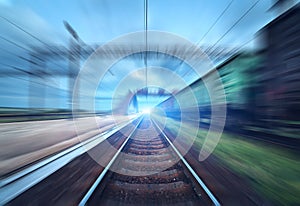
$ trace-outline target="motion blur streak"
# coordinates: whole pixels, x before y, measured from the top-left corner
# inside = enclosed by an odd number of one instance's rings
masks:
[[[300,55],[300,0],[245,1],[229,0],[178,1],[166,0],[88,1],[26,1],[0,0],[0,190],[4,191],[7,180],[34,165],[98,135],[103,134],[142,115],[150,116],[161,128],[222,205],[300,205],[300,200]],[[92,183],[91,177],[96,177],[104,165],[98,164],[87,153],[81,157],[86,163],[76,164],[72,162],[10,201],[6,205],[77,205]],[[195,46],[187,47],[183,42],[167,41],[161,36],[151,41],[151,32],[156,33],[162,32],[182,38]],[[145,37],[124,42],[117,42],[125,35],[145,32]],[[102,144],[100,153],[93,151],[94,156],[104,155],[108,160],[113,151]],[[109,146],[117,149],[122,138],[109,140]],[[117,60],[108,66],[107,72],[98,62],[110,62],[111,58]],[[95,65],[87,63],[96,52]],[[196,51],[204,51],[205,58],[200,57]],[[201,74],[194,70],[195,65],[201,67]],[[186,60],[188,56],[192,57],[194,66]],[[92,67],[87,73],[83,72],[85,67]],[[97,80],[97,72],[105,74]],[[219,112],[224,114],[215,118],[214,114]],[[75,89],[81,90],[80,99]],[[147,2],[147,15],[143,12]],[[81,74],[84,81],[78,81]],[[6,197],[0,197],[1,202]]]

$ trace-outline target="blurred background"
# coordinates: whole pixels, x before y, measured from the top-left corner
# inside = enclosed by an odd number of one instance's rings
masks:
[[[178,132],[179,124],[184,128],[192,127],[197,129],[197,136],[190,152],[199,154],[212,120],[212,103],[216,110],[220,110],[226,106],[226,115],[224,129],[211,157],[198,164],[214,165],[210,174],[218,197],[226,202],[227,194],[236,192],[227,190],[233,184],[241,188],[245,194],[257,200],[258,204],[275,205],[300,205],[300,169],[299,165],[300,131],[300,4],[298,0],[252,0],[240,1],[234,0],[196,1],[148,0],[145,9],[145,2],[141,0],[104,0],[72,1],[0,0],[0,166],[0,174],[3,179],[21,170],[28,165],[66,149],[78,143],[76,128],[72,122],[75,107],[81,134],[96,131],[101,133],[117,122],[124,122],[126,116],[153,111],[153,118],[161,122],[164,117],[166,129],[175,136]],[[77,77],[91,55],[101,46],[125,34],[151,30],[167,32],[182,37],[200,48],[210,61],[201,74],[194,71],[191,65],[179,58],[167,54],[169,49],[185,48],[177,44],[165,49],[167,53],[153,52],[155,51],[135,53],[120,59],[106,71],[100,67],[96,68],[105,72],[95,91],[90,92],[88,86],[82,85],[80,102],[75,105],[73,100]],[[205,82],[215,83],[210,72],[215,70],[222,82],[226,100],[212,102],[210,93]],[[135,45],[134,41],[108,47],[105,53],[98,54],[98,58],[115,58],[116,53],[125,48],[129,50]],[[196,106],[201,118],[192,119]],[[189,99],[196,97],[197,105],[191,105]],[[93,104],[92,108],[84,99],[92,99]],[[97,117],[97,126],[89,124]],[[189,52],[182,50],[181,55]],[[88,83],[90,77],[84,77]],[[180,76],[180,82],[175,79]]]

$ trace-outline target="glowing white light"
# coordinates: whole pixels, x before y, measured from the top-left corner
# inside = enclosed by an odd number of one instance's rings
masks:
[[[145,109],[141,112],[144,114],[150,114],[151,113],[151,109]]]

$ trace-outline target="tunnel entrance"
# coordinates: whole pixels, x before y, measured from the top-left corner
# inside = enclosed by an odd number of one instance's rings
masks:
[[[148,86],[150,87],[145,87],[137,90],[136,92],[132,93],[132,96],[128,106],[128,114],[137,113],[150,113],[152,109],[160,103],[172,96],[172,93],[176,91],[170,92],[162,88],[153,86]]]

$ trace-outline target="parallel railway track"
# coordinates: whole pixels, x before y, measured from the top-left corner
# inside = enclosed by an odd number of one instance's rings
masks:
[[[135,131],[131,133],[120,152],[110,164],[111,170],[106,173],[99,176],[98,181],[87,193],[80,203],[80,205],[174,205],[220,205],[217,200],[176,149],[161,130],[148,117],[144,117],[140,124]]]
[[[42,204],[69,205],[180,205],[220,205],[218,201],[181,155],[168,138],[163,132],[147,115],[124,128],[123,132],[119,132],[106,139],[118,150],[114,153],[99,145],[92,148],[93,152],[100,152],[102,156],[107,155],[106,167],[100,166],[86,153],[78,157],[33,187],[19,195],[8,203],[8,205],[38,205]]]

